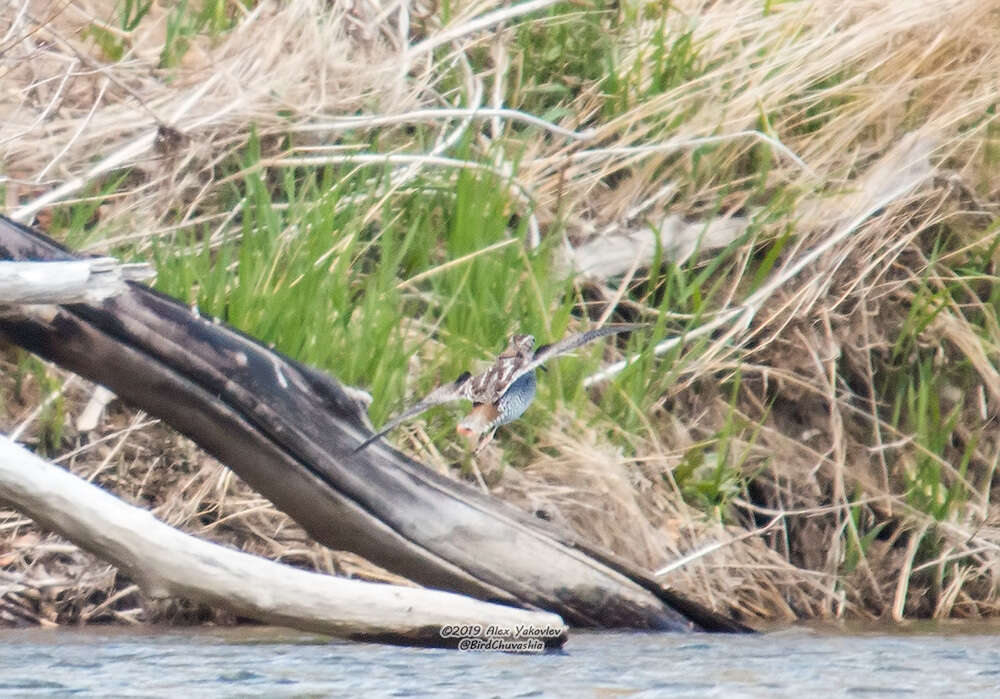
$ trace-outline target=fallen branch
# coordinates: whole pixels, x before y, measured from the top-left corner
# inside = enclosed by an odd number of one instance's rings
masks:
[[[720,344],[742,335],[750,328],[753,318],[765,304],[799,274],[818,262],[820,258],[855,233],[865,222],[885,208],[901,199],[930,178],[934,170],[928,158],[934,142],[915,133],[909,135],[869,173],[864,189],[854,203],[861,209],[858,214],[842,225],[825,240],[790,260],[782,266],[759,288],[739,305],[720,310],[713,319],[679,336],[671,337],[657,344],[653,350],[654,355],[659,356],[668,352],[678,345],[726,328],[726,332],[714,342]],[[583,382],[585,388],[614,377],[640,356],[634,355],[611,365],[587,377]]]
[[[681,597],[652,579],[649,574],[575,539],[573,535],[437,473],[381,443],[357,454],[354,449],[371,435],[361,409],[334,380],[160,294],[131,283],[126,292],[100,303],[0,309],[0,331],[13,341],[108,388],[188,435],[299,523],[314,539],[333,548],[351,551],[421,584],[516,606],[550,610],[573,625],[678,630],[746,631],[745,627]],[[36,232],[0,217],[0,256],[18,259],[72,259],[71,255]]]
[[[0,261],[0,304],[59,304],[98,301],[124,291],[126,280],[146,280],[155,275],[147,264],[120,264],[112,258],[95,258],[85,260],[46,262],[18,262]]]
[[[549,647],[563,645],[567,630],[559,616],[482,602],[451,593],[350,580],[300,570],[195,538],[160,522],[146,510],[130,506],[105,491],[41,459],[6,438],[0,437],[0,499],[50,530],[118,567],[137,583],[149,598],[179,597],[219,607],[262,622],[352,639],[439,646],[457,646],[461,634],[441,633],[450,626],[480,629],[526,630],[519,640],[534,639]]]

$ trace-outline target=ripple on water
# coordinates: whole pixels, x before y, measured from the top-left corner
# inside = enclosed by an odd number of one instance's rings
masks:
[[[45,696],[71,693],[77,696],[181,696],[185,699],[219,696],[316,696],[351,694],[409,697],[490,695],[528,697],[579,695],[654,697],[749,696],[943,696],[1000,696],[1000,633],[911,635],[794,630],[754,636],[692,636],[640,633],[573,633],[564,653],[535,656],[469,653],[345,643],[282,630],[245,627],[208,632],[26,631],[0,632],[0,695]]]

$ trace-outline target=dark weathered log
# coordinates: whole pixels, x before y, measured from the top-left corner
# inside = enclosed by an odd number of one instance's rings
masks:
[[[382,443],[355,454],[353,449],[370,434],[356,405],[330,377],[268,349],[248,337],[141,285],[130,284],[130,291],[103,302],[50,308],[45,314],[9,309],[0,314],[0,330],[11,340],[114,391],[124,399],[164,419],[222,461],[304,527],[317,540],[333,548],[350,550],[426,586],[465,593],[482,599],[557,612],[573,625],[683,630],[696,629],[738,631],[744,627],[677,596],[639,571],[512,507],[435,473]],[[74,259],[69,253],[45,237],[7,219],[0,219],[0,258],[20,260]]]

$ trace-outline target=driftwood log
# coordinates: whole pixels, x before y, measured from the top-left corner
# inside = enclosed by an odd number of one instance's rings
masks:
[[[135,581],[150,598],[178,597],[206,603],[258,621],[357,640],[451,647],[459,645],[463,636],[489,639],[498,635],[475,630],[500,629],[514,645],[534,640],[533,650],[562,645],[567,635],[562,619],[553,614],[490,604],[448,592],[357,581],[304,571],[214,544],[183,533],[156,519],[149,511],[125,503],[96,486],[40,458],[0,436],[0,502],[7,502],[42,525],[115,565]]]
[[[354,454],[354,448],[370,435],[360,408],[331,377],[277,353],[235,330],[142,285],[130,282],[128,291],[103,301],[57,306],[0,309],[0,332],[12,341],[111,390],[186,434],[296,521],[316,540],[335,549],[349,550],[425,586],[510,605],[555,612],[575,626],[672,630],[746,631],[745,627],[686,599],[655,582],[648,574],[526,513],[436,473],[383,443]],[[53,240],[0,216],[0,260],[78,260]]]
[[[129,279],[143,281],[153,278],[155,274],[148,265],[122,265],[112,258],[92,258],[65,262],[24,262],[0,261],[0,303],[10,305],[21,304],[68,303],[98,301],[126,290],[125,281]]]

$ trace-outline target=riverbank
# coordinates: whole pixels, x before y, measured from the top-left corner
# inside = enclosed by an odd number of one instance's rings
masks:
[[[408,10],[299,0],[275,6],[217,2],[163,7],[95,0],[51,10],[42,2],[1,10],[11,29],[1,61],[14,89],[0,98],[5,213],[21,213],[74,248],[153,262],[158,287],[373,395],[370,417],[376,425],[440,381],[482,366],[512,332],[530,332],[545,343],[605,321],[651,321],[651,332],[593,346],[550,367],[535,405],[472,463],[453,432],[459,411],[439,410],[398,431],[391,439],[431,467],[471,481],[651,570],[666,570],[661,579],[719,611],[754,620],[992,616],[998,611],[1000,515],[994,502],[1000,398],[996,277],[996,3],[796,3],[576,4],[413,6]],[[92,387],[9,348],[2,357],[3,426],[43,453],[187,532],[307,568],[374,579],[394,578],[349,554],[328,552],[185,439],[115,401],[95,429],[76,428]],[[1,624],[229,620],[211,610],[147,603],[129,581],[11,512],[0,513]],[[637,353],[639,360],[612,376],[599,371]],[[43,197],[73,179],[58,202]]]

